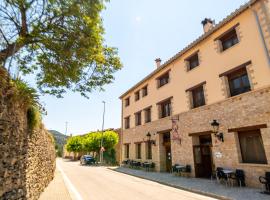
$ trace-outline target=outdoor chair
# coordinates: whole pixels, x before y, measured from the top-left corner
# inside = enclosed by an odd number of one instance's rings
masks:
[[[180,165],[178,164],[176,164],[172,166],[172,173],[176,173],[177,171],[176,167]]]
[[[125,167],[127,167],[129,163],[129,160],[124,160],[123,162],[122,160],[122,165]]]
[[[189,177],[191,172],[191,166],[190,165],[186,165],[186,167],[182,169],[181,170],[181,175],[187,177]]]
[[[259,178],[260,183],[261,183],[265,190],[262,192],[265,194],[269,194],[270,196],[270,172],[265,172],[265,177],[261,176]]]
[[[246,186],[245,181],[245,174],[243,170],[241,169],[236,169],[235,173],[234,175],[230,177],[230,179],[235,180],[236,180],[238,186],[243,187],[241,186],[245,187]]]
[[[219,167],[217,167],[216,172],[216,176],[219,183],[222,181],[223,181],[226,183],[226,187],[228,184],[228,178],[224,172],[223,173],[223,168]]]
[[[137,161],[134,165],[135,167],[139,169],[141,166],[141,162],[139,162]]]
[[[154,171],[155,167],[155,163],[151,163],[150,167],[151,171]]]

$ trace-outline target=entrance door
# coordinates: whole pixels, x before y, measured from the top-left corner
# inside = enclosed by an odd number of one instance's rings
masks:
[[[165,161],[166,163],[165,162],[166,167],[165,165],[166,172],[171,172],[172,164],[171,146],[170,133],[169,131],[168,133],[164,133],[163,136],[163,143],[165,150]]]
[[[211,135],[207,136],[204,136],[200,137],[200,145],[197,145],[193,146],[194,158],[195,165],[195,169],[196,177],[210,178],[212,173],[212,153],[211,149],[212,145],[211,139]]]
[[[171,151],[171,146],[165,146],[166,158],[166,171],[169,172],[171,171],[172,166]]]

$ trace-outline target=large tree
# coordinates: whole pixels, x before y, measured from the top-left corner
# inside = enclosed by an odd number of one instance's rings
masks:
[[[0,0],[0,67],[9,68],[9,63],[15,63],[19,71],[23,74],[35,74],[37,86],[42,93],[48,93],[61,97],[67,89],[75,92],[79,92],[84,96],[95,89],[102,89],[105,84],[111,83],[114,78],[113,73],[121,68],[121,64],[115,48],[109,47],[105,44],[104,37],[104,31],[100,14],[108,0]]]

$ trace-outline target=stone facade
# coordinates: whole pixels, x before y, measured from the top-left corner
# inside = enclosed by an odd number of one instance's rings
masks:
[[[55,152],[52,138],[42,125],[30,134],[27,128],[26,110],[23,104],[20,100],[14,98],[14,93],[15,89],[7,82],[7,78],[4,72],[0,68],[0,199],[3,200],[10,199],[8,200],[17,199],[38,199],[40,194],[53,178],[55,167]]]
[[[264,175],[265,171],[270,171],[270,161],[270,87],[258,90],[250,92],[218,102],[214,104],[201,107],[176,115],[171,118],[164,118],[139,127],[126,130],[123,133],[123,144],[130,144],[130,159],[141,161],[147,161],[145,151],[145,141],[147,141],[146,135],[148,131],[153,135],[152,138],[156,143],[152,150],[153,154],[153,158],[149,162],[156,162],[156,171],[165,171],[165,157],[164,148],[162,144],[162,133],[171,131],[172,125],[172,118],[177,119],[178,131],[181,138],[181,145],[179,140],[173,140],[171,135],[172,164],[180,163],[185,165],[188,164],[192,166],[192,176],[195,176],[193,149],[193,145],[196,145],[196,137],[200,134],[193,136],[189,135],[195,133],[211,132],[211,126],[210,124],[213,119],[217,119],[220,123],[220,131],[224,133],[224,143],[217,140],[212,133],[213,146],[212,147],[212,156],[214,167],[220,167],[236,169],[243,169],[246,174],[247,185],[257,187],[260,185],[257,177]],[[268,164],[247,164],[241,162],[241,154],[239,148],[239,143],[236,132],[228,132],[228,129],[252,126],[266,123],[267,128],[262,128],[261,131],[264,147],[268,162]],[[136,159],[135,146],[139,142],[144,143],[142,150],[142,159]],[[215,152],[218,152],[223,156],[219,158],[215,157]],[[121,157],[125,161],[125,154]],[[125,148],[123,145],[122,149],[123,153]]]
[[[220,167],[244,170],[247,176],[247,185],[259,187],[258,177],[270,169],[270,135],[269,125],[270,111],[269,87],[270,83],[270,39],[269,35],[270,25],[270,0],[251,0],[214,26],[212,30],[205,33],[200,37],[132,87],[120,97],[122,101],[122,125],[123,133],[122,160],[128,159],[125,155],[126,148],[129,144],[129,160],[146,161],[147,132],[151,133],[151,138],[155,143],[152,148],[153,155],[150,161],[156,163],[156,171],[168,171],[168,163],[176,164],[191,165],[192,169],[191,176],[197,176],[198,165],[195,166],[194,151],[201,148],[203,137],[207,137],[208,147],[211,154],[211,164],[205,169]],[[256,132],[257,141],[262,141],[268,164],[250,164],[244,163],[238,136],[239,128],[252,129]],[[152,122],[144,124],[144,115],[142,115],[142,125],[137,126],[134,114],[144,110],[150,106]],[[160,111],[158,102],[171,98],[170,113],[172,117],[160,119]],[[215,119],[220,123],[220,130],[224,135],[224,142],[218,141],[212,132],[210,123]],[[233,29],[237,40],[236,44],[224,49],[224,42],[221,38],[232,33]],[[197,52],[198,56],[198,65],[191,70],[187,70],[187,62],[189,57]],[[157,89],[157,79],[169,71],[169,82]],[[148,95],[142,97],[137,101],[133,100],[136,92],[142,90],[146,85],[148,89]],[[238,93],[231,92],[236,88],[244,88],[239,77],[245,79],[248,84],[249,89]],[[142,142],[142,159],[137,159],[135,145]],[[205,100],[200,102],[201,107],[193,109],[194,105],[194,98]],[[194,94],[194,89],[202,86],[200,98]],[[125,119],[129,115],[130,128],[125,129]],[[131,105],[125,106],[125,101],[129,97]],[[171,142],[162,141],[170,135]],[[262,149],[260,144],[255,147]],[[234,128],[234,132],[228,130]],[[169,151],[167,145],[171,146]]]

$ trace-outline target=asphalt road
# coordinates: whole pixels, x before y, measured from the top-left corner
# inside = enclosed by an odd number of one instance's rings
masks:
[[[69,189],[73,190],[76,195],[77,199],[90,200],[213,200],[213,198],[207,197],[197,194],[177,189],[150,181],[119,173],[111,170],[104,167],[100,167],[80,166],[78,162],[73,162],[62,160],[57,160],[58,167],[61,171],[63,176],[66,181],[64,182],[69,182]]]

